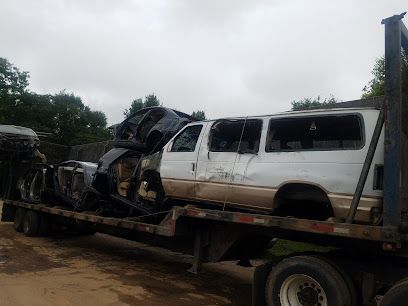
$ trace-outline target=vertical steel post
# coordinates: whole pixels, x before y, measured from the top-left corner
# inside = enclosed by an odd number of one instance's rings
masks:
[[[386,96],[385,107],[386,114],[385,119],[384,175],[384,203],[383,207],[384,211],[384,217],[383,224],[385,230],[392,230],[398,227],[401,220],[402,196],[401,174],[402,144],[402,127],[401,116],[402,110],[401,87],[401,20],[405,14],[393,16],[382,21],[385,26],[385,92]]]
[[[359,179],[353,197],[350,207],[349,213],[346,219],[346,223],[353,223],[355,215],[357,211],[360,199],[368,176],[376,150],[383,126],[384,120],[384,105],[383,105],[379,114],[376,124],[369,147],[367,153]]]

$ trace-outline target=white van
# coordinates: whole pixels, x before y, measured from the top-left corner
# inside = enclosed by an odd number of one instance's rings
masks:
[[[223,119],[191,123],[174,136],[164,147],[161,158],[156,170],[160,174],[161,182],[166,198],[219,205],[224,209],[242,209],[287,216],[325,220],[330,218],[345,219],[347,215],[376,123],[379,112],[377,108],[353,108],[290,112],[273,115]],[[384,144],[383,135],[381,135],[368,178],[366,182],[354,222],[375,224],[381,221],[382,207],[382,191]],[[147,191],[149,183],[145,182],[139,190],[139,195],[153,194]]]

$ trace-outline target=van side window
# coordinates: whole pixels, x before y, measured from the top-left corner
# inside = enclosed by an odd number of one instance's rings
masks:
[[[333,115],[321,116],[299,117],[276,119],[272,118],[270,121],[266,143],[266,152],[288,151],[327,150],[356,150],[362,148],[364,140],[362,130],[362,124],[360,116],[353,114],[351,115]]]
[[[256,119],[239,119],[235,120],[231,119],[232,120],[221,120],[214,123],[211,129],[209,148],[211,152],[228,152],[251,153],[253,154],[258,153],[262,127],[262,120]]]
[[[194,152],[196,147],[197,142],[202,129],[202,125],[195,125],[187,127],[178,135],[177,135],[175,139],[171,148],[171,152]]]

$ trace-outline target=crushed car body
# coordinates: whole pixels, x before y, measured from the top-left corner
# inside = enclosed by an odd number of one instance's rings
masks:
[[[115,203],[115,205],[109,205],[108,211],[114,209],[116,213],[127,214],[129,215],[148,214],[152,213],[158,209],[151,206],[149,202],[145,203],[139,201],[139,196],[137,192],[139,185],[138,177],[140,160],[144,157],[159,152],[168,141],[181,129],[186,125],[195,120],[190,116],[181,112],[167,108],[161,107],[152,107],[143,109],[133,114],[127,118],[120,124],[114,127],[114,138],[112,142],[113,148],[100,158],[92,185],[94,192],[97,192],[99,197],[106,199],[105,203]],[[90,207],[86,202],[83,206]]]
[[[71,160],[59,164],[51,166],[40,164],[33,165],[18,182],[18,188],[22,199],[27,202],[34,203],[40,203],[53,204],[57,199],[61,200],[66,206],[79,210],[81,206],[83,194],[91,184],[97,167],[96,163]]]
[[[140,197],[138,193],[139,185],[139,165],[142,158],[155,152],[159,152],[167,142],[183,127],[194,120],[191,116],[181,112],[162,107],[153,107],[143,109],[133,114],[117,125],[113,126],[113,139],[110,144],[114,147],[103,155],[97,164],[72,160],[54,166],[34,167],[20,180],[19,188],[22,199],[32,203],[39,203],[43,199],[56,198],[61,199],[67,206],[77,210],[96,211],[104,215],[127,216],[135,216],[154,213],[159,208],[151,205],[151,201],[139,201]]]
[[[0,192],[4,198],[15,198],[19,195],[16,186],[19,177],[25,173],[31,166],[32,162],[38,161],[44,163],[46,162],[46,157],[38,149],[40,142],[38,135],[31,129],[26,127],[11,125],[0,125],[0,170],[1,174],[0,183]]]
[[[176,133],[187,124],[195,119],[186,114],[169,108],[161,107],[151,107],[149,108],[145,108],[132,114],[121,123],[114,127],[114,138],[112,144],[116,147],[123,147],[130,148],[142,153],[152,153],[160,150],[167,142]]]
[[[96,163],[71,160],[57,165],[54,168],[54,179],[55,185],[54,192],[54,196],[61,199],[66,203],[77,209],[81,209],[83,194],[93,181],[93,177],[96,171],[97,165]]]
[[[0,125],[0,154],[3,159],[13,154],[20,158],[33,158],[35,157],[46,158],[39,155],[41,155],[38,150],[40,143],[38,135],[31,129],[24,127],[12,125]]]

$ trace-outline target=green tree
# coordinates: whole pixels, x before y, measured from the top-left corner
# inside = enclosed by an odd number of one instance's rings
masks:
[[[0,57],[0,124],[11,124],[29,127],[40,132],[46,132],[51,134],[48,140],[65,145],[70,145],[105,140],[109,139],[109,133],[106,127],[106,117],[104,113],[92,110],[82,102],[81,98],[63,91],[55,95],[40,95],[27,90],[29,83],[29,76],[28,72],[23,72],[13,65],[6,59]]]
[[[4,58],[0,58],[0,98],[20,95],[24,93],[29,83],[28,78],[29,80],[29,72],[21,71],[7,60]]]
[[[125,118],[138,111],[144,108],[144,104],[142,99],[140,98],[133,100],[129,109],[125,109],[123,113],[125,117]]]
[[[146,96],[144,102],[144,106],[145,108],[148,107],[160,106],[160,102],[156,95],[152,94]]]
[[[105,114],[99,111],[92,111],[89,107],[84,105],[80,97],[62,91],[52,97],[51,102],[53,106],[53,117],[52,117],[54,125],[53,136],[55,142],[68,145],[73,145],[90,142],[106,140],[109,138],[109,133],[106,127],[107,123]]]
[[[293,111],[304,110],[311,109],[315,109],[317,108],[326,106],[339,102],[335,97],[331,96],[328,98],[323,99],[319,96],[316,98],[304,98],[299,100],[295,100],[291,102]]]
[[[125,118],[138,111],[144,108],[158,106],[160,106],[160,102],[158,98],[153,93],[151,94],[146,96],[144,102],[141,98],[135,99],[133,100],[129,109],[125,109],[123,113],[125,117]]]
[[[363,89],[363,93],[362,97],[367,98],[377,96],[381,96],[385,94],[385,65],[384,56],[381,57],[376,59],[374,66],[371,72],[371,73],[373,77]]]
[[[372,78],[368,83],[363,89],[363,93],[362,97],[366,98],[385,95],[385,61],[384,56],[376,59],[374,66],[371,72]],[[407,93],[408,90],[408,60],[407,55],[403,53],[402,56],[402,90]]]
[[[4,122],[10,120],[9,118],[14,116],[12,109],[18,106],[21,102],[21,96],[25,93],[28,82],[29,76],[28,72],[22,72],[5,58],[0,58],[0,122]]]
[[[206,116],[204,111],[200,110],[196,110],[198,111],[194,111],[191,115],[194,119],[201,121],[202,120],[206,120]]]

